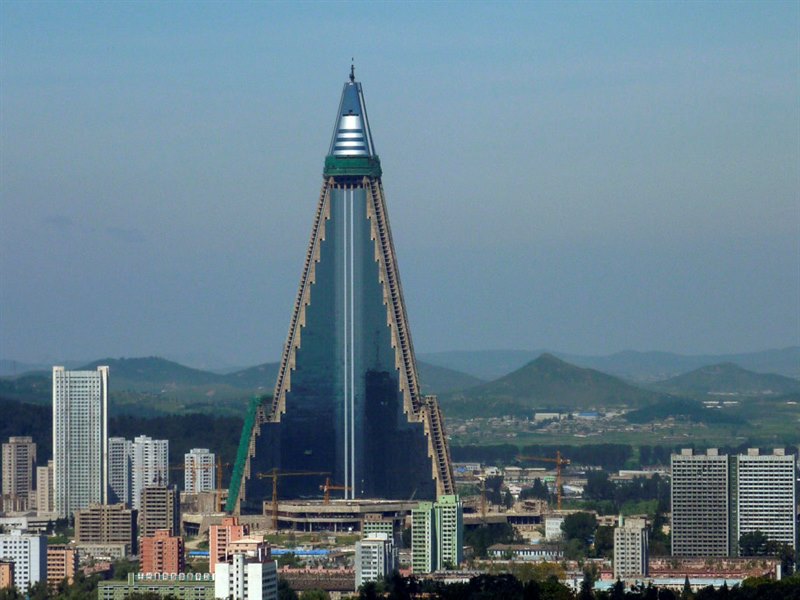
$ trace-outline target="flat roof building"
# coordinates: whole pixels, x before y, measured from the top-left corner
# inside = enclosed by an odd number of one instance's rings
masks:
[[[137,550],[137,512],[120,503],[112,505],[105,505],[95,504],[85,509],[75,511],[75,536],[77,544],[119,544],[124,545],[126,554],[135,554]]]
[[[68,371],[59,366],[54,366],[52,375],[53,395],[53,444],[55,511],[60,518],[72,518],[74,511],[88,507],[91,503],[107,503],[107,478],[106,465],[107,453],[108,381],[109,367],[99,366],[96,371]]]
[[[0,534],[0,559],[13,562],[13,577],[14,585],[18,591],[23,593],[27,591],[29,587],[41,581],[47,581],[47,536],[24,532],[20,530],[13,530],[9,533]]]
[[[140,573],[183,573],[185,569],[185,550],[183,537],[171,535],[169,530],[157,530],[153,536],[143,537],[140,540]]]

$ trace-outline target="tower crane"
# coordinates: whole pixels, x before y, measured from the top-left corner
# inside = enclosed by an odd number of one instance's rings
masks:
[[[562,472],[561,467],[564,465],[568,465],[572,462],[569,459],[562,457],[560,451],[556,451],[556,458],[550,457],[543,457],[519,455],[514,458],[519,461],[531,461],[550,462],[556,464],[556,475],[557,509],[561,511],[562,503]]]
[[[278,530],[278,493],[277,489],[278,479],[282,477],[299,476],[329,476],[331,472],[299,471],[281,471],[274,467],[270,472],[261,472],[254,474],[258,479],[268,478],[272,478],[272,515],[273,529]]]
[[[330,478],[328,477],[325,482],[325,484],[320,486],[320,490],[324,492],[324,497],[323,504],[328,505],[330,502],[330,491],[335,490],[348,491],[352,489],[350,486],[345,486],[332,484]]]

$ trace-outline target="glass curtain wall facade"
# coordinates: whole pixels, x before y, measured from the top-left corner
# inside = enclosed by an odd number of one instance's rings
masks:
[[[435,397],[421,396],[381,181],[380,162],[374,151],[360,84],[352,78],[345,84],[324,175],[324,180],[274,396],[257,406],[250,431],[244,431],[233,478],[228,510],[238,498],[244,511],[261,511],[260,503],[272,495],[272,479],[263,475],[276,470],[295,473],[311,471],[314,475],[281,478],[277,491],[282,498],[318,497],[325,478],[345,487],[346,498],[435,498],[438,493],[453,493],[452,474],[441,415]]]

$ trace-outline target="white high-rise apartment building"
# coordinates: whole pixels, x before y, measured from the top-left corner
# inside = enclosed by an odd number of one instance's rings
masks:
[[[747,454],[737,456],[736,480],[736,508],[735,512],[736,540],[745,534],[760,531],[771,541],[795,547],[797,521],[795,516],[796,498],[795,474],[796,470],[796,459],[794,455],[786,455],[784,449],[777,449],[771,454],[760,454],[758,449],[748,449]]]
[[[108,473],[109,495],[109,504],[124,503],[130,507],[132,502],[131,492],[132,488],[132,442],[121,437],[113,437],[108,439]]]
[[[360,588],[364,583],[376,581],[391,573],[397,569],[397,553],[391,538],[387,533],[372,533],[356,543],[355,549],[356,589]]]
[[[19,530],[13,530],[7,534],[0,534],[0,559],[13,561],[14,584],[19,592],[25,593],[29,587],[40,581],[47,582],[47,537],[39,534],[25,533]]]
[[[216,489],[215,472],[215,455],[205,448],[194,448],[185,454],[185,492],[190,493],[208,492]]]
[[[614,528],[614,557],[613,562],[615,579],[629,579],[646,577],[648,573],[648,544],[647,525],[645,520],[635,518],[625,519],[620,515],[619,520],[619,526]]]
[[[215,567],[214,583],[215,587],[215,598],[223,600],[278,600],[278,582],[277,563],[259,549],[254,552],[242,553],[233,553],[225,562],[217,563]]]
[[[695,454],[689,449],[683,449],[680,454],[672,455],[672,555],[677,556],[735,556],[739,554],[739,541],[742,535],[760,530],[770,541],[794,547],[797,533],[796,514],[796,458],[779,448],[771,454],[761,455],[758,449],[749,449],[746,455],[720,455],[716,449],[708,449],[706,454]]]
[[[36,464],[36,445],[30,436],[17,437],[11,436],[8,441],[2,445],[2,493],[11,505],[18,504],[27,509],[32,498],[34,465]]]
[[[706,454],[696,454],[690,449],[683,449],[680,454],[674,454],[671,458],[672,477],[671,494],[672,518],[671,535],[673,556],[728,556],[730,547],[729,522],[730,505],[729,496],[729,467],[728,456],[719,454],[718,449],[708,449]]]
[[[60,366],[53,366],[53,445],[55,510],[60,518],[71,517],[75,510],[88,507],[92,503],[105,503],[107,499],[106,461],[107,455],[108,377],[109,367],[100,365],[96,371],[68,371]]]
[[[131,505],[133,509],[140,510],[142,490],[149,486],[165,486],[169,483],[168,474],[168,440],[154,440],[147,436],[142,435],[134,438],[132,449],[132,478]]]

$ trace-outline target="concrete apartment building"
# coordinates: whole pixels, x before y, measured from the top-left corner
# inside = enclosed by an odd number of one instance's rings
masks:
[[[13,582],[17,590],[24,593],[29,587],[41,581],[47,581],[47,537],[43,535],[24,532],[20,530],[13,530],[9,533],[0,535],[0,559],[13,562]]]
[[[728,525],[730,506],[728,456],[719,454],[716,449],[708,449],[707,454],[696,454],[690,449],[685,449],[671,457],[672,475],[671,497],[672,501],[672,555],[677,556],[728,556],[730,547],[730,533]]]
[[[437,569],[454,568],[461,564],[463,560],[463,507],[458,495],[445,495],[440,497],[434,505],[436,525],[437,563]]]
[[[278,594],[278,582],[277,563],[271,559],[270,549],[266,544],[260,543],[256,550],[245,553],[238,552],[229,557],[226,561],[215,564],[215,597],[220,599],[241,600],[277,600]]]
[[[108,467],[109,503],[123,503],[132,506],[132,451],[133,444],[130,440],[120,437],[113,437],[108,439]]]
[[[429,502],[420,502],[416,508],[412,510],[411,516],[412,524],[412,572],[417,574],[435,572],[437,563],[436,559],[435,530],[435,523],[433,503]]]
[[[124,545],[126,555],[137,553],[137,512],[121,503],[113,505],[105,505],[95,504],[85,509],[75,511],[75,535],[76,541],[79,545],[116,544]]]
[[[672,555],[677,556],[739,556],[739,539],[745,534],[760,531],[770,540],[795,547],[797,531],[796,516],[796,458],[777,448],[772,454],[761,454],[758,449],[749,449],[745,455],[722,455],[715,449],[708,449],[705,454],[694,453],[691,449],[683,449],[681,453],[672,455]]]
[[[76,549],[65,545],[49,545],[47,549],[47,577],[48,585],[51,589],[55,589],[66,579],[67,583],[71,585],[74,581],[75,574],[78,568],[78,553]]]
[[[108,379],[109,370],[108,366],[99,366],[96,371],[68,371],[56,365],[53,369],[53,447],[55,511],[60,518],[71,518],[74,511],[88,507],[91,503],[107,503],[106,459],[107,455]]]
[[[210,492],[216,488],[215,465],[215,454],[204,448],[194,448],[184,455],[184,476],[185,492],[192,493]]]
[[[171,535],[180,535],[179,491],[173,486],[160,485],[146,487],[142,490],[139,517],[139,534],[143,537],[153,537],[158,530],[168,530]]]
[[[14,506],[18,510],[28,510],[33,503],[34,467],[36,463],[36,445],[30,436],[11,436],[8,441],[2,445],[2,493],[4,506]]]
[[[14,563],[9,560],[0,559],[0,590],[6,589],[14,586]]]
[[[185,552],[184,541],[182,537],[171,535],[169,530],[157,530],[154,536],[142,537],[140,541],[140,573],[183,573],[185,569]]]
[[[247,525],[239,524],[238,517],[232,516],[223,518],[222,524],[218,525],[211,525],[209,529],[209,569],[211,573],[215,572],[216,564],[225,562],[229,553],[228,549],[231,543],[244,538],[249,534],[249,528]]]
[[[213,577],[210,573],[178,574],[129,573],[127,581],[101,581],[98,585],[98,600],[126,600],[133,594],[155,594],[161,597],[168,597],[179,600],[213,600],[215,596],[215,586]]]
[[[46,466],[41,466],[36,468],[36,498],[37,514],[40,516],[46,516],[53,515],[55,510],[54,497],[55,499],[53,478],[54,472],[53,461],[49,460]]]
[[[436,571],[451,567],[457,567],[463,560],[463,508],[460,498],[456,495],[443,495],[434,503],[420,502],[416,509],[412,510],[412,572],[423,573]]]
[[[132,444],[131,503],[131,507],[142,512],[142,493],[145,488],[156,486],[165,486],[169,483],[168,468],[169,444],[168,440],[156,440],[143,435],[135,437]]]
[[[627,518],[620,516],[618,526],[614,528],[614,557],[613,561],[614,577],[621,580],[647,577],[648,573],[648,539],[647,524],[645,519]]]
[[[734,529],[732,538],[737,541],[742,535],[759,531],[767,536],[769,540],[795,548],[797,536],[796,506],[797,502],[795,481],[796,473],[796,456],[787,455],[783,449],[775,449],[772,454],[761,454],[758,449],[749,449],[747,453],[736,457],[736,494],[732,524]]]
[[[391,536],[386,533],[367,534],[362,540],[356,542],[355,549],[355,568],[356,572],[355,583],[357,589],[365,583],[377,581],[385,576],[390,575],[398,568],[397,561],[397,552]]]

